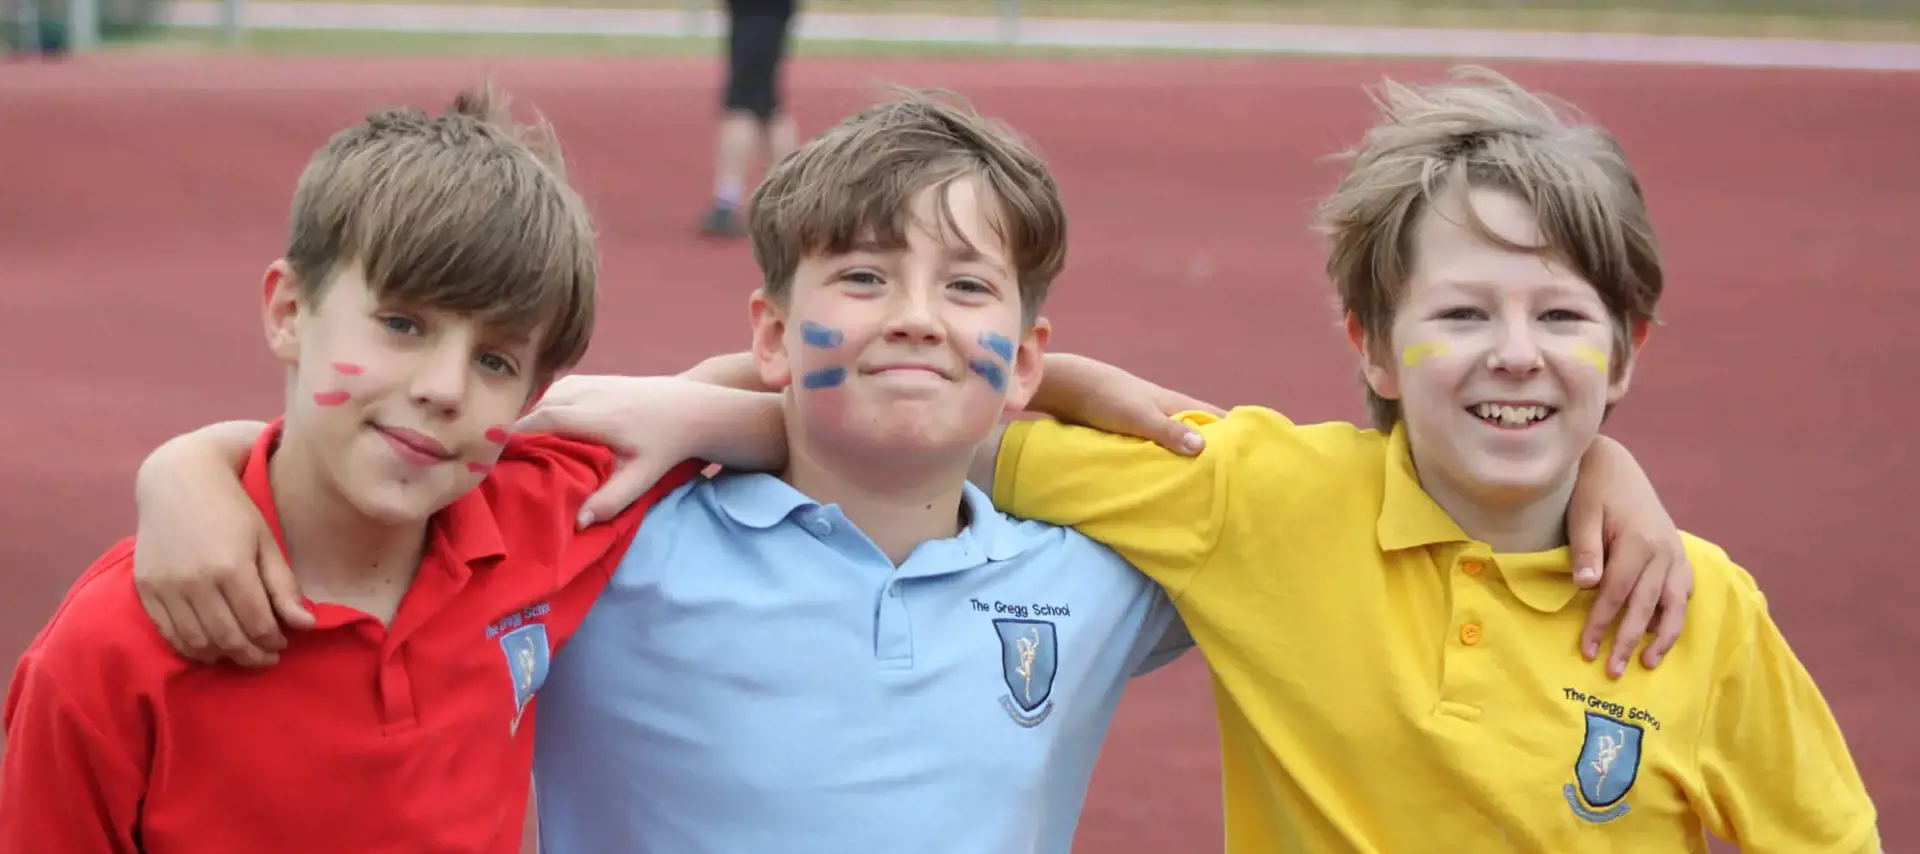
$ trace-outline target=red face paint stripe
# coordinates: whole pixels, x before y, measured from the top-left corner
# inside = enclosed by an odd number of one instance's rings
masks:
[[[313,399],[316,404],[322,406],[335,406],[343,404],[350,399],[350,393],[346,391],[329,391],[315,394]]]
[[[485,439],[490,442],[503,445],[507,442],[509,437],[507,431],[500,427],[496,426],[488,429],[484,434]]]
[[[337,372],[344,375],[356,376],[362,374],[364,370],[362,366],[350,363],[341,362],[339,363],[333,363],[332,368]]]

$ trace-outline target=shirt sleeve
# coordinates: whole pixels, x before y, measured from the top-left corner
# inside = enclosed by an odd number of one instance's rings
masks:
[[[1222,419],[1200,412],[1181,413],[1178,417],[1197,428],[1206,439],[1206,448],[1197,456],[1178,455],[1149,441],[1046,420],[1017,421],[1006,427],[996,458],[993,495],[996,506],[1011,515],[1071,527],[1114,550],[1142,572],[1155,579],[1177,598],[1215,550],[1222,532],[1235,470],[1258,445],[1261,432],[1292,426],[1273,411],[1243,406]]]
[[[616,466],[614,452],[602,446],[544,434],[515,435],[484,485],[497,517],[514,519],[529,541],[533,553],[558,555],[556,585],[570,585],[583,573],[595,573],[602,584],[633,537],[648,509],[662,496],[690,480],[708,465],[704,460],[687,460],[677,465],[617,516],[580,528],[575,520],[587,499],[605,484]]]
[[[1744,852],[1831,852],[1835,854],[1873,854],[1880,848],[1875,811],[1835,719],[1814,682],[1768,614],[1764,595],[1752,587],[1742,591],[1735,606],[1745,615],[1730,621],[1736,642],[1716,673],[1698,752],[1699,769],[1707,797],[1702,820],[1717,834],[1740,845]]]
[[[1155,607],[1165,609],[1164,627],[1158,630],[1147,655],[1132,673],[1134,677],[1145,675],[1174,662],[1187,652],[1195,647],[1196,643],[1182,618],[1174,609],[1171,602],[1163,602]]]
[[[90,709],[62,687],[57,671],[38,650],[30,650],[21,660],[11,682],[4,711],[6,742],[0,761],[0,851],[39,852],[46,854],[138,854],[138,808],[145,788],[145,774],[124,734],[116,733],[99,710]]]

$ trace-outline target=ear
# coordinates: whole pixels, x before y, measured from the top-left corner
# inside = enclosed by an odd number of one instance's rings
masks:
[[[762,383],[771,390],[783,390],[792,382],[792,371],[785,340],[787,325],[784,309],[762,289],[756,289],[750,297],[749,304],[750,322],[753,330],[752,353]]]
[[[1024,410],[1043,382],[1044,351],[1050,340],[1050,320],[1040,316],[1021,337],[1011,367],[1012,381],[1005,404],[1006,411],[1015,412]]]
[[[1390,400],[1399,399],[1397,376],[1390,364],[1382,365],[1376,357],[1377,353],[1387,349],[1384,342],[1377,342],[1370,340],[1363,325],[1353,313],[1349,311],[1345,318],[1347,338],[1361,360],[1362,374],[1367,384],[1379,398]]]
[[[311,310],[301,295],[297,278],[284,258],[270,264],[263,278],[263,320],[269,350],[289,365],[297,364],[299,355],[299,335],[301,322]]]
[[[1621,360],[1621,363],[1610,383],[1608,393],[1608,404],[1617,404],[1628,392],[1633,370],[1638,360],[1638,356],[1650,334],[1651,325],[1648,319],[1638,318],[1630,322],[1629,350]]]

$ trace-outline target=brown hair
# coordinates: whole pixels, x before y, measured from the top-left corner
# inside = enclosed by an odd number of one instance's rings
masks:
[[[1613,371],[1625,369],[1632,321],[1651,321],[1664,284],[1659,252],[1640,185],[1613,135],[1566,106],[1528,91],[1492,71],[1467,65],[1453,70],[1444,84],[1414,88],[1388,80],[1370,93],[1381,114],[1358,149],[1346,153],[1350,165],[1334,192],[1318,205],[1317,226],[1332,239],[1325,270],[1337,288],[1341,311],[1354,315],[1376,347],[1384,348],[1416,258],[1411,257],[1412,236],[1423,212],[1450,191],[1481,188],[1512,193],[1534,210],[1545,245],[1520,247],[1493,233],[1467,205],[1468,226],[1498,246],[1550,256],[1585,278],[1598,292],[1614,325]],[[1398,402],[1381,399],[1369,387],[1366,398],[1374,424],[1384,431],[1400,419]]]
[[[993,228],[1008,250],[1017,275],[1025,322],[1032,324],[1066,258],[1066,219],[1054,176],[1032,146],[1003,124],[982,117],[958,95],[942,90],[898,89],[894,98],[853,115],[781,160],[752,195],[748,218],[755,258],[763,271],[767,295],[784,299],[801,259],[816,254],[840,255],[868,243],[890,251],[904,248],[914,200],[928,188],[943,188],[962,178],[978,177],[999,204]],[[945,227],[958,234],[943,193],[938,204]]]
[[[514,124],[508,111],[508,98],[490,84],[461,92],[439,118],[411,108],[383,110],[334,135],[313,157],[297,182],[286,258],[307,298],[319,300],[330,277],[355,264],[382,301],[471,314],[511,335],[539,334],[536,374],[542,381],[580,362],[594,324],[597,271],[595,236],[584,203],[566,180],[564,160],[551,127],[541,119],[530,125]]]

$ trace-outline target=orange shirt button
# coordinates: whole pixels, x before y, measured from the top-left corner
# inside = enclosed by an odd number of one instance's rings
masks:
[[[1483,567],[1482,563],[1476,560],[1470,560],[1463,563],[1461,567],[1463,572],[1470,577],[1477,577],[1481,574]]]
[[[1463,643],[1467,645],[1474,645],[1478,643],[1482,636],[1482,630],[1478,625],[1472,624],[1468,624],[1463,626],[1460,632],[1460,638]]]

